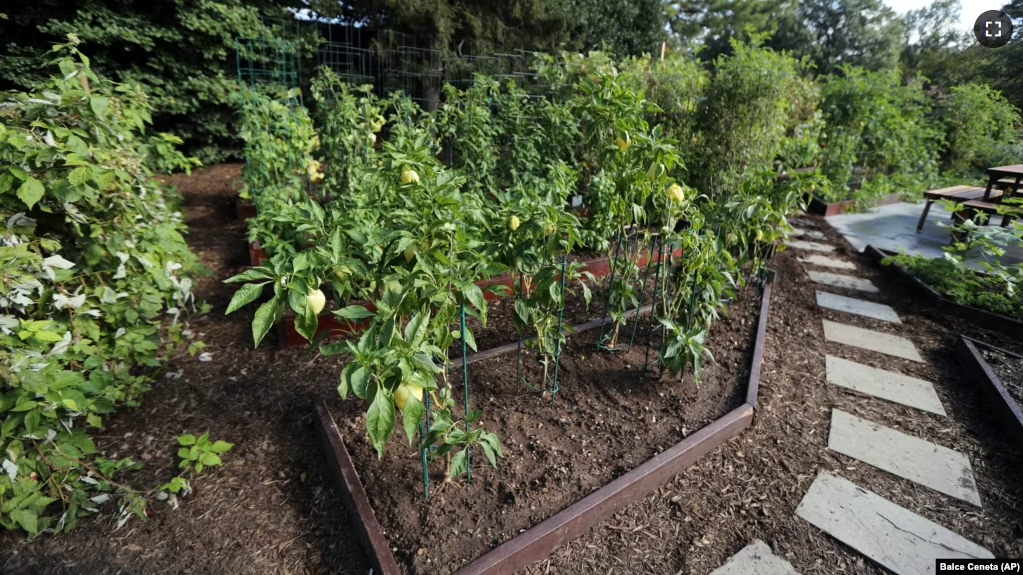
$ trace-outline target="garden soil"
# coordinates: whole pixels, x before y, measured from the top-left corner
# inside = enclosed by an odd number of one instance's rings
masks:
[[[479,450],[475,454],[472,483],[444,483],[445,462],[440,459],[431,465],[431,501],[424,502],[422,468],[418,449],[410,446],[401,429],[380,460],[367,437],[361,404],[334,402],[334,416],[374,509],[406,574],[447,574],[582,498],[742,404],[744,400],[760,305],[759,291],[752,287],[713,328],[708,343],[717,363],[706,366],[699,387],[690,373],[683,378],[644,373],[648,318],[644,316],[633,350],[614,353],[596,350],[600,329],[591,330],[569,338],[560,366],[560,390],[554,403],[515,381],[519,368],[515,351],[468,365],[472,408],[484,410],[483,425],[502,439],[505,457],[492,470]],[[522,371],[534,387],[544,376],[536,355],[523,355]],[[461,371],[452,369],[451,382],[457,398],[463,393]]]
[[[1000,381],[1015,401],[1018,406],[1023,407],[1023,358],[1008,356],[999,352],[981,348],[984,358],[991,367]]]

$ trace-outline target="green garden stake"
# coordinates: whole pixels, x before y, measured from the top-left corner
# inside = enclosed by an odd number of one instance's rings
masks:
[[[562,341],[561,343],[563,324],[563,319],[566,299],[565,295],[567,279],[567,253],[563,258],[561,284],[561,304],[559,313],[558,330],[558,336],[555,357],[555,367],[551,393],[552,399],[552,408],[555,404],[556,396],[560,389],[558,380],[559,376],[560,358],[562,351]]]
[[[462,353],[463,388],[464,390],[464,410],[466,419],[465,426],[466,435],[470,433],[470,425],[468,419],[470,408],[469,403],[470,395],[468,373],[468,362],[464,360],[467,356],[466,349],[466,324],[465,305],[463,301],[460,307]],[[466,450],[467,482],[471,482],[471,451],[468,447]]]
[[[429,465],[427,453],[429,447],[423,443],[428,435],[428,428],[425,423],[426,414],[424,412],[424,421],[420,421],[421,455],[421,459],[423,474],[424,496],[425,500],[429,501]],[[424,403],[427,414],[429,409],[429,396],[424,396],[425,401]]]

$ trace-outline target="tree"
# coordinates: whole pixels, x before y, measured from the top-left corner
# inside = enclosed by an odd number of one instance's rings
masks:
[[[963,65],[961,54],[964,47],[974,40],[969,32],[957,31],[958,19],[961,8],[960,0],[936,0],[931,4],[918,10],[911,10],[904,16],[905,32],[905,44],[902,55],[902,65],[905,72],[911,76],[919,73],[935,83],[945,85],[962,83],[968,77],[963,74],[968,71]]]
[[[453,51],[460,45],[465,54],[481,54],[518,49],[543,51],[600,49],[605,46],[616,54],[629,55],[650,52],[666,37],[661,0],[508,0],[501,2],[482,0],[389,0],[340,3],[335,0],[306,0],[309,6],[319,17],[340,18],[347,23],[357,23],[370,29],[385,29],[432,39],[438,50]]]
[[[817,66],[820,73],[829,74],[842,65],[852,65],[875,71],[894,69],[898,63],[904,37],[904,25],[895,12],[880,0],[804,0],[798,7],[798,19],[803,27],[789,31],[793,37],[779,39],[795,50],[796,54],[810,56]]]
[[[797,2],[793,0],[672,0],[665,4],[666,17],[673,32],[686,44],[703,46],[699,56],[708,61],[732,52],[731,40],[749,41],[750,35],[776,31],[794,21]]]
[[[37,85],[40,79],[32,57],[72,33],[82,40],[82,51],[90,56],[97,70],[119,82],[142,85],[155,109],[154,130],[174,132],[184,139],[187,152],[209,162],[238,156],[240,146],[231,127],[235,110],[232,100],[236,91],[235,38],[281,36],[277,29],[264,23],[266,16],[287,17],[287,12],[270,2],[247,2],[243,0],[86,0],[82,2],[40,0],[4,6],[10,20],[0,20],[0,34],[6,41],[0,49],[0,55],[9,56],[0,73],[0,87],[27,89]]]

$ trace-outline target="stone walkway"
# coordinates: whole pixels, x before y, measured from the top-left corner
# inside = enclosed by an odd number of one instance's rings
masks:
[[[901,507],[863,487],[823,471],[815,479],[796,510],[796,515],[898,575],[921,575],[933,573],[936,558],[992,558],[992,553],[935,523]],[[827,448],[896,476],[980,507],[982,505],[969,457],[959,452],[833,408]],[[945,411],[931,382],[829,355],[825,357],[828,383],[851,391],[944,417]],[[868,280],[834,270],[856,271],[855,264],[836,257],[834,245],[793,239],[787,247],[807,253],[798,260],[806,266],[824,267],[830,271],[807,269],[809,279],[825,288],[842,288],[878,295],[881,291]],[[823,319],[825,340],[916,362],[925,362],[913,342],[903,337]],[[711,575],[791,575],[797,573],[788,562],[772,554],[768,546],[757,539]],[[901,321],[893,308],[880,303],[820,290],[816,291],[817,306],[900,325]],[[796,237],[827,241],[821,232],[797,229]],[[793,225],[807,224],[794,219]]]

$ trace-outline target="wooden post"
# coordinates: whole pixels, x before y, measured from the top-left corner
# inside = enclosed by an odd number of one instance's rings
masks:
[[[666,47],[666,42],[662,42],[660,56],[660,61],[663,61],[665,57]]]

